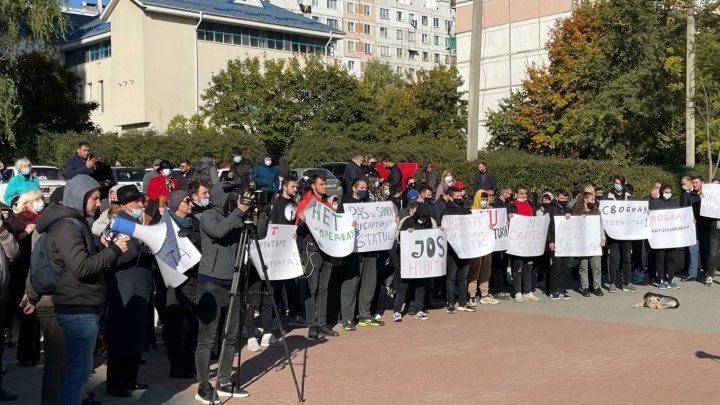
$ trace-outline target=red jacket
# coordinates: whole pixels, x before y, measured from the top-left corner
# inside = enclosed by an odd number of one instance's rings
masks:
[[[170,193],[178,189],[178,184],[177,179],[173,177],[167,178],[163,175],[159,175],[151,179],[147,188],[146,193],[149,199],[155,201],[161,196],[169,196]]]
[[[316,196],[314,192],[311,190],[305,194],[303,198],[298,204],[297,208],[297,212],[299,213],[303,212],[310,202],[314,199],[328,207],[328,208],[333,209],[332,205],[329,201],[325,200],[323,201],[320,197]],[[300,221],[299,214],[294,221],[296,226]]]

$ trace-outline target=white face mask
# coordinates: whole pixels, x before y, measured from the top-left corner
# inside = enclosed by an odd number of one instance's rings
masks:
[[[38,213],[42,212],[45,206],[45,204],[43,200],[37,200],[32,203],[33,210]]]
[[[664,193],[663,196],[663,198],[667,200],[667,199],[671,199],[672,195],[672,193]]]
[[[265,160],[264,162],[267,167],[268,165],[268,167],[272,165],[272,160]]]
[[[31,169],[29,168],[25,168],[21,170],[21,174],[25,175],[26,176],[31,174]]]
[[[240,163],[242,161],[242,157],[240,156],[234,156],[233,158],[233,162],[236,163]]]
[[[527,201],[527,198],[518,198],[516,199],[518,202],[522,202],[520,203]]]
[[[162,174],[166,177],[170,176],[171,172],[171,169],[163,169],[162,172]]]
[[[383,192],[385,196],[390,196],[391,193],[389,189],[385,189]]]
[[[444,179],[447,184],[452,184],[453,180],[453,177],[449,176],[446,176],[445,179]]]

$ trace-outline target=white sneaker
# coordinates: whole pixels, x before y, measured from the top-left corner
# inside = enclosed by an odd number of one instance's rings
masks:
[[[487,305],[494,305],[499,304],[499,301],[489,296],[485,296],[487,297],[483,297],[478,301],[480,304]]]
[[[534,296],[532,292],[528,293],[523,295],[523,299],[527,301],[537,302],[541,300],[541,299],[535,296]]]
[[[374,315],[373,319],[377,321],[382,320],[382,315],[378,313]]]
[[[282,345],[281,341],[277,339],[274,335],[270,334],[264,334],[261,341],[260,346],[263,347],[271,347],[271,346],[275,347],[280,346]]]
[[[396,322],[402,322],[402,314],[399,312],[394,312],[393,315],[393,321]]]
[[[514,301],[517,303],[522,303],[524,302],[523,297],[524,296],[520,293],[516,293],[514,297]]]
[[[247,342],[247,347],[249,351],[254,352],[258,352],[262,350],[256,338],[249,338]]]

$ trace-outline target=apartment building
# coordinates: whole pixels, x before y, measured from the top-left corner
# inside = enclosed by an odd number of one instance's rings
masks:
[[[527,75],[527,68],[533,64],[540,65],[547,63],[546,45],[551,30],[557,21],[571,15],[575,0],[484,0],[481,52],[480,87],[480,118],[478,134],[478,149],[483,150],[489,141],[489,134],[485,125],[488,110],[494,110],[501,100],[509,96],[513,90],[518,89]],[[469,91],[469,81],[473,5],[473,0],[458,0],[456,5],[457,23],[456,37],[457,45],[457,66],[464,79],[462,91]]]
[[[201,96],[209,84],[212,76],[226,67],[229,60],[240,58],[287,58],[295,54],[313,53],[326,56],[328,62],[334,60],[334,43],[345,38],[342,31],[261,0],[111,0],[99,16],[76,13],[67,14],[72,24],[71,31],[59,48],[63,60],[68,69],[78,74],[83,82],[79,92],[85,101],[96,101],[99,106],[91,115],[92,121],[106,131],[148,128],[164,130],[173,116],[196,114],[202,105]]]
[[[389,65],[399,73],[412,75],[417,71],[423,69],[431,69],[434,65],[450,63],[450,39],[454,34],[455,25],[453,9],[449,0],[269,0],[274,4],[344,31],[347,36],[335,47],[335,54],[353,75],[361,76],[368,61],[376,59]]]

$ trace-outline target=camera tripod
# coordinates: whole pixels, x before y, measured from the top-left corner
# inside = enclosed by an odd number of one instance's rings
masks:
[[[248,284],[250,268],[250,246],[254,245],[258,253],[262,273],[267,290],[267,294],[272,304],[272,308],[277,320],[282,337],[281,341],[285,352],[285,358],[289,365],[299,404],[305,402],[303,393],[300,389],[285,337],[285,330],[281,320],[278,308],[274,298],[273,288],[269,279],[267,270],[258,241],[257,227],[253,222],[250,213],[241,231],[237,254],[230,292],[230,298],[221,343],[221,350],[218,362],[218,372],[211,402],[212,405],[220,403],[218,394],[220,363],[224,357],[226,339],[230,332],[230,320],[233,315],[233,307],[239,293],[238,289],[242,286],[242,296],[246,297],[248,293]],[[233,387],[238,387],[239,371],[242,347],[238,352],[238,371],[233,378]],[[244,319],[241,318],[239,324],[238,339],[241,339]],[[239,317],[245,312],[242,309]],[[250,330],[247,335],[250,337]]]

